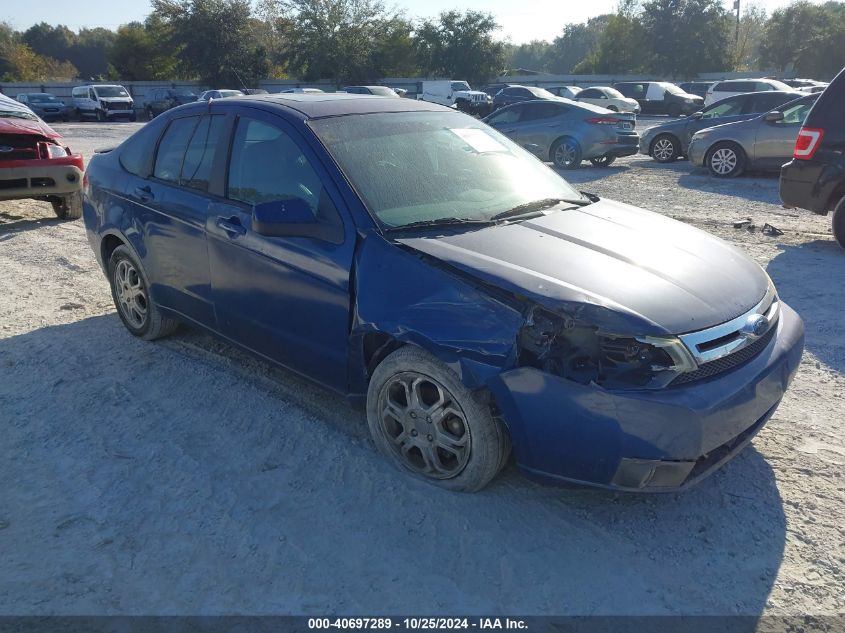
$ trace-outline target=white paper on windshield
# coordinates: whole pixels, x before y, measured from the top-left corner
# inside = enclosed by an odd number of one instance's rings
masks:
[[[508,152],[507,148],[495,139],[480,129],[476,128],[460,128],[449,130],[456,135],[469,145],[473,150],[479,153],[492,152]]]

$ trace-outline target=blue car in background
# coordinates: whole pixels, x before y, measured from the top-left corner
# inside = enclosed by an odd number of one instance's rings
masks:
[[[365,405],[369,430],[378,449],[404,471],[451,490],[478,491],[507,463],[511,450],[523,471],[547,481],[571,481],[622,490],[668,491],[690,486],[742,449],[773,414],[800,362],[804,338],[801,318],[780,300],[768,275],[745,253],[702,231],[656,214],[577,191],[549,167],[484,123],[452,109],[422,101],[344,94],[290,94],[238,97],[177,107],[150,122],[113,151],[94,155],[88,168],[83,216],[90,244],[108,279],[119,317],[132,335],[149,340],[172,333],[180,322],[194,325]]]
[[[65,103],[50,93],[23,93],[17,95],[16,100],[26,105],[37,115],[42,119],[46,121],[54,121],[61,120],[67,122],[70,118],[70,113]]]

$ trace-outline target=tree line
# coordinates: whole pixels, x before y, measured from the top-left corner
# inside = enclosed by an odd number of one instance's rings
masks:
[[[641,73],[689,79],[701,72],[772,69],[828,79],[845,65],[845,2],[831,0],[820,5],[799,0],[769,15],[758,5],[747,3],[738,23],[721,0],[620,0],[616,12],[561,26],[561,34],[551,42],[539,40],[517,45],[498,39],[501,26],[491,14],[480,11],[446,11],[433,18],[415,19],[378,0],[225,0],[152,0],[152,11],[144,21],[126,24],[114,31],[98,27],[75,32],[63,25],[53,26],[43,22],[20,32],[0,21],[0,81],[96,79],[149,80],[191,79],[216,87],[254,86],[262,78],[297,78],[304,81],[329,80],[337,84],[375,82],[384,77],[440,76],[464,79],[476,85],[515,69],[562,74],[618,74]]]

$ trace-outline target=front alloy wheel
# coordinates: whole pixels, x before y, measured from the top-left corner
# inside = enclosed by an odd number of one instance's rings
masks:
[[[493,418],[489,405],[468,389],[451,369],[423,350],[407,345],[392,353],[377,366],[371,378],[367,398],[367,415],[370,432],[376,447],[399,468],[438,486],[457,491],[477,491],[484,487],[504,465],[510,452],[509,440],[501,422]]]
[[[590,161],[594,166],[599,167],[607,167],[616,161],[616,156],[609,156],[605,155],[600,157],[590,159]]]
[[[680,153],[677,141],[669,134],[660,136],[653,142],[651,155],[658,163],[667,163],[675,161],[679,156]]]

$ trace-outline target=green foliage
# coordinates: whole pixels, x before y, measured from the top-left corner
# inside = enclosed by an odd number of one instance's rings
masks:
[[[171,79],[176,78],[178,64],[176,56],[171,53],[170,47],[162,46],[161,42],[171,37],[167,26],[156,15],[151,15],[144,23],[134,22],[119,27],[108,55],[112,66],[111,76],[116,79],[139,80]]]
[[[183,76],[198,79],[201,83],[216,87],[228,87],[255,86],[259,79],[267,75],[269,68],[266,51],[253,42],[250,22],[252,9],[249,0],[152,0],[153,11],[152,16],[166,28],[167,37],[158,44],[167,47],[178,59],[178,70]]]
[[[77,69],[69,62],[39,54],[30,47],[19,34],[6,23],[0,23],[0,77],[4,81],[33,81],[66,80],[74,78],[77,74]]]
[[[348,83],[363,83],[381,78],[392,65],[391,54],[396,54],[399,67],[409,62],[409,37],[410,27],[402,16],[387,10],[381,0],[288,0],[287,6],[292,22],[288,52],[288,64],[291,71],[306,80],[331,79],[338,85]]]
[[[647,66],[651,71],[675,77],[691,77],[708,70],[729,68],[731,48],[727,38],[730,19],[720,0],[649,0],[643,4],[641,22],[646,34],[650,59]]]
[[[568,24],[564,27],[562,35],[554,39],[548,57],[548,70],[553,73],[566,74],[573,72],[574,68],[588,57],[597,47],[604,31],[613,16],[607,14],[588,19],[586,23]]]
[[[465,80],[474,85],[478,85],[498,76],[502,72],[504,63],[504,45],[494,39],[493,34],[501,28],[490,13],[469,10],[463,13],[454,10],[441,13],[437,20],[425,20],[416,29],[416,40],[418,60],[423,73],[432,76],[441,76]]]
[[[799,76],[831,79],[845,64],[845,5],[841,2],[827,2],[819,5],[804,1],[797,1],[785,8],[776,10],[766,24],[764,36],[760,49],[762,64],[773,66],[780,70],[789,70],[792,66]]]
[[[77,33],[62,25],[54,26],[42,22],[27,29],[21,36],[21,41],[38,55],[73,64],[78,70],[79,74],[84,77],[100,77],[106,75],[108,63],[107,54],[115,36],[114,32],[104,28],[82,29]]]
[[[513,45],[506,45],[505,52],[505,64],[508,69],[526,69],[534,71],[547,71],[552,47],[550,43],[540,40],[534,40],[529,43],[517,46]]]

